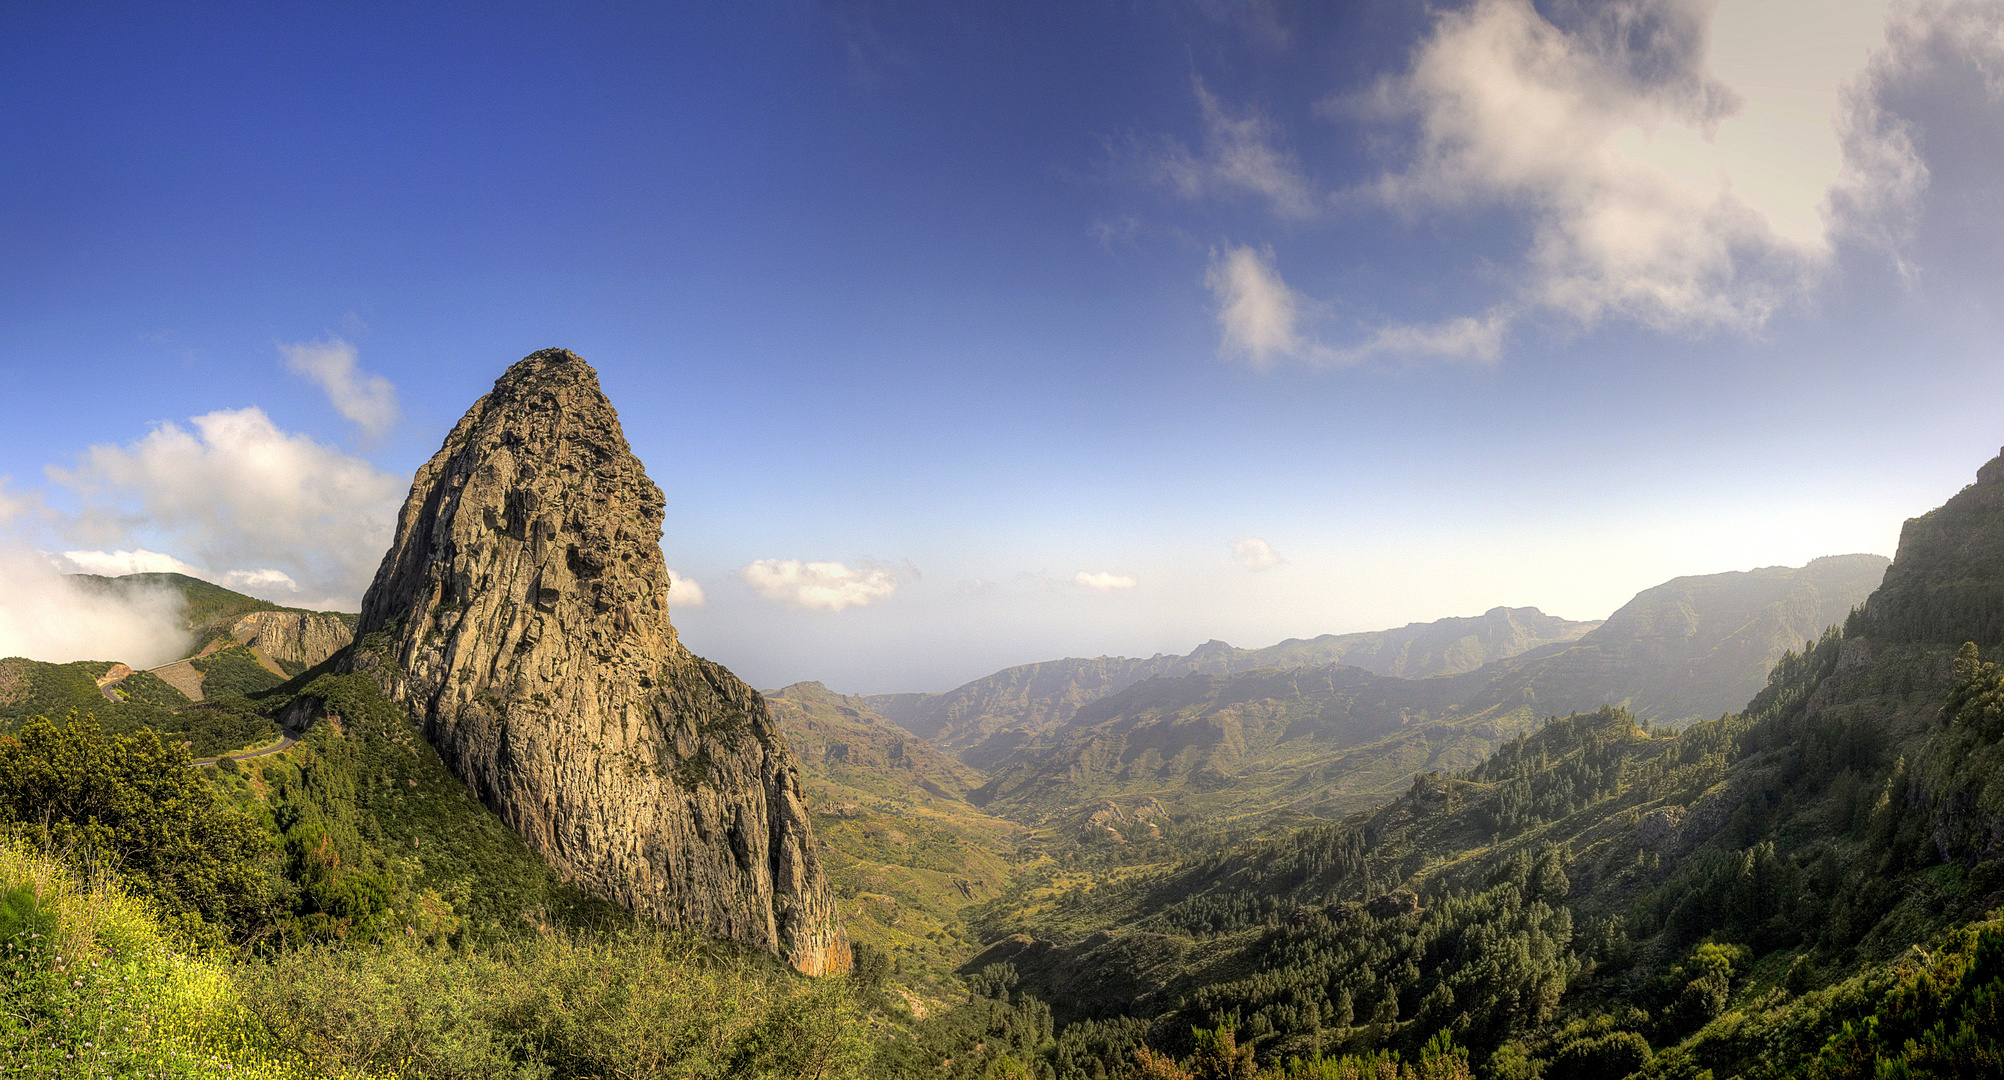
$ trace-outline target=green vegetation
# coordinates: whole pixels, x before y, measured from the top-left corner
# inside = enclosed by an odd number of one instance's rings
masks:
[[[807,981],[771,961],[678,934],[634,929],[601,935],[550,930],[486,948],[454,947],[401,936],[371,947],[306,947],[233,960],[197,952],[154,920],[147,907],[105,877],[80,878],[70,867],[18,838],[0,846],[0,1065],[6,1075],[55,1079],[81,1076],[246,1077],[259,1080],[533,1077],[864,1076],[874,1050],[850,980]]]
[[[1767,573],[1671,582],[1628,618],[1474,672],[1416,682],[1336,666],[1185,674],[1118,687],[1123,660],[1015,672],[957,716],[1014,764],[988,776],[900,729],[924,702],[848,699],[804,683],[770,697],[795,754],[831,877],[855,942],[850,976],[808,981],[763,955],[654,928],[565,884],[474,798],[370,677],[313,670],[283,683],[243,647],[203,658],[212,701],[191,708],[155,679],[102,695],[103,664],[0,667],[0,826],[0,942],[8,951],[0,1063],[14,1075],[73,1075],[86,1054],[112,1074],[392,1077],[828,1076],[940,1080],[1412,1080],[1996,1075],[2004,968],[2004,670],[1990,605],[1893,574],[1891,596],[1780,658],[1745,708],[1689,723],[1675,694],[1639,712],[1611,705],[1531,723],[1566,655],[1599,672],[1648,654],[1716,675],[1766,663],[1777,628],[1795,628],[1794,578]],[[193,769],[186,748],[138,720],[217,730],[283,715],[313,722],[287,752]],[[1989,526],[1953,503],[1908,538],[1940,580],[1989,585],[1954,559],[1991,549],[1954,531]],[[1045,716],[1101,685],[1060,735],[1003,718],[1003,702]],[[35,719],[45,698],[119,719]],[[1855,558],[1809,568],[1847,581],[1876,569]],[[1698,626],[1669,645],[1654,624]]]
[[[243,697],[271,689],[286,681],[285,677],[275,674],[264,666],[250,647],[234,645],[189,661],[203,675],[202,690],[204,698],[220,700],[232,697]]]
[[[852,940],[873,949],[892,965],[886,976],[915,999],[937,1008],[962,996],[950,971],[979,947],[959,913],[970,903],[997,897],[1014,870],[1011,864],[1020,830],[967,804],[964,796],[981,781],[978,773],[874,713],[859,699],[833,694],[817,683],[800,683],[767,696],[774,718],[801,764],[802,788],[813,811],[816,836],[826,845],[822,856]]]
[[[94,720],[73,717],[61,725],[38,717],[23,724],[13,738],[0,739],[0,821],[13,822],[19,834],[46,848],[68,851],[87,862],[107,867],[185,937],[207,943],[219,942],[225,929],[257,927],[270,916],[275,893],[263,862],[269,843],[251,819],[232,810],[191,768],[185,748],[164,743],[148,729],[129,736],[106,736]]]

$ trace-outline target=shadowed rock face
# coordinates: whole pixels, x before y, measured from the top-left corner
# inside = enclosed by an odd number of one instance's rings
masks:
[[[847,943],[802,802],[794,759],[770,719],[764,698],[725,669],[688,653],[668,620],[669,584],[659,543],[665,497],[632,454],[592,368],[566,350],[544,350],[513,365],[455,427],[438,453],[418,472],[389,550],[365,598],[352,667],[369,671],[408,709],[457,775],[568,880],[661,919],[771,950],[808,974],[839,972],[849,965]]]

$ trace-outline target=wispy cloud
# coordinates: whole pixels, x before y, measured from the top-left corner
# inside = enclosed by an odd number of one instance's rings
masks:
[[[1291,43],[1292,36],[1277,0],[1193,0],[1195,7],[1211,20],[1237,28],[1251,43],[1276,52],[1286,49]]]
[[[278,347],[289,369],[320,386],[336,409],[370,438],[381,437],[394,425],[399,415],[395,388],[387,378],[360,370],[356,347],[343,339],[331,337],[319,342],[281,343]]]
[[[1241,534],[1228,543],[1234,558],[1248,569],[1254,571],[1264,571],[1284,565],[1288,562],[1265,539]]]
[[[1193,84],[1203,126],[1200,147],[1194,151],[1175,138],[1166,139],[1158,151],[1143,155],[1147,172],[1185,198],[1254,197],[1281,219],[1309,219],[1325,211],[1325,199],[1303,172],[1294,154],[1285,147],[1280,127],[1260,110],[1250,108],[1237,112],[1227,106],[1198,79]]]
[[[903,584],[898,572],[866,561],[860,568],[852,568],[840,562],[765,559],[756,561],[742,568],[742,578],[767,599],[810,610],[840,611],[849,607],[862,607],[891,596]]]
[[[1105,572],[1093,572],[1079,571],[1073,579],[1073,584],[1104,592],[1108,591],[1125,590],[1136,588],[1138,584],[1136,577]]]
[[[82,505],[62,526],[83,548],[147,550],[133,541],[146,536],[188,556],[188,562],[251,591],[283,592],[289,602],[354,609],[389,541],[392,522],[408,481],[301,434],[284,433],[258,408],[214,412],[193,418],[188,427],[164,422],[142,438],[124,445],[93,445],[72,468],[48,468],[50,479],[71,489]]]
[[[42,504],[38,493],[23,493],[11,491],[12,483],[11,477],[0,476],[0,527],[5,527],[15,520],[41,508]]]

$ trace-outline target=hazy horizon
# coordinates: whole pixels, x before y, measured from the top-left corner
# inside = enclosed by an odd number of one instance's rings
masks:
[[[0,467],[0,627],[46,620],[45,570],[182,569],[287,605],[356,609],[414,472],[506,365],[539,347],[570,347],[598,369],[635,451],[667,494],[664,546],[682,640],[761,687],[814,679],[846,693],[944,689],[1004,667],[1065,656],[1179,654],[1212,637],[1246,647],[1526,606],[1591,621],[1666,579],[1894,550],[1902,523],[1959,491],[1999,446],[2004,140],[2004,11],[1982,2],[1543,5],[1516,0],[1323,6],[1191,0],[1144,6],[889,11],[847,3],[575,13],[531,9],[134,12],[117,19],[29,4],[0,13],[0,51],[14,66],[0,128],[13,150],[0,292],[16,425]]]

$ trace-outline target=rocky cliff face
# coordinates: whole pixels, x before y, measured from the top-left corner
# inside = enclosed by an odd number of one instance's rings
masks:
[[[230,625],[229,634],[240,643],[254,646],[274,660],[309,667],[323,662],[348,644],[353,636],[350,622],[338,614],[294,611],[260,611],[243,616]]]
[[[632,454],[592,368],[566,350],[544,350],[512,366],[463,418],[416,477],[389,550],[365,599],[351,666],[368,671],[414,716],[457,775],[568,879],[641,912],[771,950],[811,975],[847,967],[847,944],[801,797],[796,765],[761,696],[726,670],[686,651],[668,619],[669,585],[659,544],[665,497]]]

